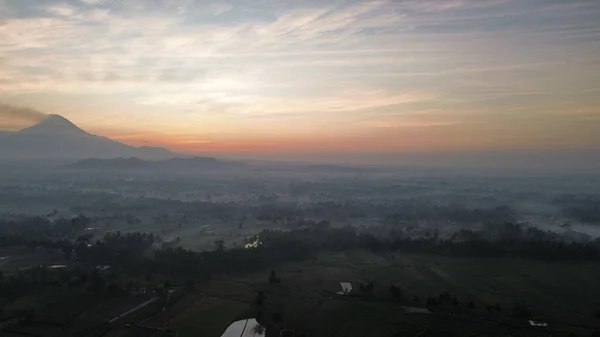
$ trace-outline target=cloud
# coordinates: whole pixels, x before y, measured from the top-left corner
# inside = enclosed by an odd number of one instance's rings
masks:
[[[365,30],[384,29],[393,29],[398,28],[403,15],[386,6],[386,2],[378,1],[370,1],[344,7],[336,7],[293,10],[278,16],[275,21],[264,24],[256,25],[253,31],[262,39],[268,42],[273,39],[280,41],[306,42],[311,41],[317,44],[336,41],[338,44],[350,36],[356,35]]]
[[[89,5],[89,6],[104,5],[108,5],[119,0],[79,0],[82,4]]]
[[[11,7],[9,6],[8,1],[9,0],[0,0],[0,18],[4,17],[8,17],[9,15],[13,14],[13,11]]]
[[[422,128],[455,126],[463,123],[459,121],[442,121],[430,120],[408,119],[398,119],[396,120],[377,120],[361,123],[362,125],[371,127],[380,128]]]
[[[77,40],[78,35],[75,23],[55,18],[33,18],[31,19],[10,19],[0,22],[0,52],[4,52],[7,58],[11,57],[18,58],[18,56],[9,54],[33,49],[46,49],[51,50],[55,47],[69,44]]]
[[[110,9],[102,9],[96,8],[90,9],[80,10],[70,5],[63,3],[59,3],[48,6],[44,8],[45,11],[56,16],[57,17],[71,20],[75,20],[79,21],[83,23],[98,22],[107,22],[110,11]]]
[[[229,11],[234,7],[229,4],[221,2],[217,3],[209,4],[209,8],[212,14],[216,16],[223,14]]]
[[[416,91],[398,92],[390,92],[378,90],[356,89],[348,89],[320,97],[312,97],[308,99],[290,98],[285,99],[274,97],[251,95],[237,95],[233,100],[225,93],[206,92],[158,94],[151,98],[147,98],[138,102],[140,105],[153,106],[184,106],[201,114],[234,114],[239,117],[276,116],[282,115],[288,117],[295,114],[311,116],[312,113],[325,113],[334,114],[376,109],[385,107],[434,100],[436,97],[433,93]]]
[[[16,118],[26,120],[34,121],[38,121],[46,117],[46,114],[37,110],[27,107],[17,106],[5,104],[0,102],[0,116],[7,118]]]
[[[205,67],[212,69],[220,69],[219,63],[232,62],[223,59],[267,56],[278,57],[284,54],[318,56],[331,53],[314,48],[321,45],[335,43],[335,53],[361,54],[366,49],[345,49],[351,41],[349,37],[354,36],[366,29],[392,27],[399,16],[384,9],[385,2],[368,2],[349,6],[333,6],[322,9],[294,9],[276,14],[276,20],[248,20],[229,25],[183,24],[181,19],[168,12],[145,11],[143,15],[131,17],[131,13],[118,6],[103,10],[77,7],[64,3],[55,3],[44,8],[52,17],[7,20],[0,34],[0,52],[6,52],[7,65],[12,66],[0,84],[0,90],[14,93],[33,92],[45,89],[50,92],[80,91],[89,90],[93,93],[104,93],[119,90],[114,84],[118,82],[128,89],[133,88],[132,84],[137,80],[139,91],[158,82],[183,81],[191,85],[202,85],[205,76],[193,76],[195,65],[176,74],[165,72],[168,64],[186,59],[203,58],[210,59]],[[324,66],[334,61],[338,66],[362,64],[378,65],[376,61],[346,60],[329,61],[316,59],[304,63]],[[33,75],[26,71],[32,67],[53,68],[44,75]],[[232,8],[228,4],[215,6],[208,5],[216,15]],[[248,62],[244,67],[262,67],[262,63]],[[109,79],[112,84],[108,87],[102,87],[101,79]],[[44,53],[30,54],[31,49],[38,49]],[[189,0],[173,4],[188,4]],[[368,52],[379,53],[378,49],[373,49]],[[86,4],[100,4],[98,0]],[[100,25],[88,25],[95,21]],[[113,3],[102,0],[102,4]],[[295,68],[302,67],[300,62]],[[52,85],[53,81],[61,84]]]
[[[440,12],[464,9],[486,8],[508,4],[514,0],[429,0],[427,1],[413,0],[405,2],[406,6],[412,9],[427,12]]]
[[[45,8],[48,13],[63,17],[67,17],[69,18],[74,17],[76,13],[76,9],[73,7],[66,4],[55,4]]]
[[[295,121],[302,120],[308,130],[324,124],[348,125],[365,115],[374,121],[370,127],[385,128],[402,127],[415,129],[463,121],[462,111],[503,111],[497,107],[510,105],[528,108],[523,114],[533,111],[538,101],[553,102],[585,96],[581,91],[599,87],[597,57],[600,47],[593,43],[600,32],[591,1],[558,8],[546,5],[540,7],[514,0],[437,0],[307,2],[303,1],[216,2],[193,0],[64,0],[30,1],[31,6],[0,0],[0,13],[16,9],[0,21],[0,98],[27,93],[39,108],[48,110],[68,108],[106,125],[106,116],[120,109],[120,122],[139,125],[140,115],[151,116],[159,129],[162,122],[186,124],[209,118],[216,120],[212,126],[231,126],[231,130],[240,132],[260,118],[272,130],[298,129]],[[444,120],[414,120],[388,119],[390,115],[405,116],[412,110],[442,109],[449,112]],[[595,106],[599,103],[588,92],[582,105]],[[45,107],[37,99],[51,101]]]
[[[27,107],[17,106],[6,104],[0,102],[0,129],[18,129],[39,121],[40,121],[46,117],[46,114],[37,110]]]

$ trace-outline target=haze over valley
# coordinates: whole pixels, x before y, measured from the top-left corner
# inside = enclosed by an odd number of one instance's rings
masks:
[[[336,0],[332,1],[64,0],[0,0],[0,337],[439,337],[551,337],[600,337],[600,34],[600,2],[596,0]]]

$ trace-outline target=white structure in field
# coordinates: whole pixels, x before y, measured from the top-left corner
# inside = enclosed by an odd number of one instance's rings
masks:
[[[417,307],[401,306],[402,309],[405,310],[406,313],[413,314],[431,314],[431,313],[428,309],[424,308]]]
[[[542,322],[537,321],[529,320],[529,324],[532,326],[537,327],[548,327],[548,323]]]
[[[352,290],[352,284],[349,282],[340,282],[340,285],[343,291],[337,292],[337,294],[342,295],[348,295]]]

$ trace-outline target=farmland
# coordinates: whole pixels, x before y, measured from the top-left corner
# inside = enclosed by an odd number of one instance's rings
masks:
[[[588,336],[600,327],[600,241],[596,234],[597,189],[599,180],[543,178],[539,180],[499,178],[429,177],[377,172],[346,175],[312,174],[292,170],[271,175],[258,171],[234,178],[217,174],[173,175],[168,179],[145,172],[96,172],[93,177],[81,172],[66,175],[50,171],[43,183],[24,175],[5,181],[0,193],[0,296],[2,333],[34,336],[119,337],[156,336],[220,336],[232,322],[254,319],[273,336],[285,331],[301,336],[333,336],[520,335]],[[340,281],[352,284],[349,296],[340,295]],[[549,324],[545,327],[529,327],[529,319]]]
[[[598,291],[594,283],[600,278],[600,264],[571,264],[557,265],[537,261],[510,259],[471,259],[424,255],[396,254],[375,254],[365,251],[350,251],[341,253],[319,255],[317,260],[284,266],[275,270],[282,283],[268,286],[268,271],[224,277],[197,285],[196,291],[206,297],[199,298],[195,294],[181,302],[190,302],[183,311],[177,305],[172,308],[174,317],[164,322],[163,326],[180,330],[183,336],[189,331],[216,331],[214,317],[227,317],[232,321],[240,317],[235,314],[253,313],[246,301],[253,298],[257,291],[266,291],[266,315],[278,314],[282,321],[277,324],[314,336],[390,336],[400,332],[412,336],[424,331],[435,332],[435,326],[459,330],[466,335],[488,332],[492,335],[498,332],[499,318],[510,316],[513,307],[520,304],[530,307],[536,318],[550,323],[553,333],[559,335],[587,331],[579,326],[598,324],[593,312],[585,312],[580,308],[597,306]],[[354,286],[371,281],[376,285],[371,296],[342,297],[332,294],[339,289],[339,281],[351,281]],[[459,306],[427,305],[424,299],[446,291],[459,299]],[[424,306],[430,308],[435,315],[406,315],[399,305]],[[396,301],[390,298],[389,284],[398,284],[403,288],[404,298]],[[529,331],[524,325],[513,321],[502,329]],[[489,314],[485,306],[500,303],[500,311]],[[226,328],[228,320],[220,320],[221,330]],[[466,303],[472,301],[476,306],[472,309],[466,308]],[[570,287],[571,282],[578,282],[579,288]]]
[[[10,278],[21,278],[35,285],[26,294],[6,303],[5,310],[31,316],[31,321],[5,328],[4,332],[40,336],[87,336],[93,331],[97,336],[118,337],[153,336],[158,333],[167,336],[220,336],[233,321],[254,318],[269,332],[287,331],[306,336],[393,336],[399,334],[412,336],[454,333],[459,336],[486,335],[494,336],[503,333],[513,333],[527,336],[547,333],[556,336],[585,336],[600,327],[597,310],[600,306],[600,291],[596,286],[600,280],[600,264],[595,260],[545,260],[529,258],[460,256],[445,254],[426,254],[387,249],[379,251],[356,248],[336,250],[314,250],[312,254],[286,260],[274,258],[267,248],[257,248],[194,253],[168,248],[153,264],[143,263],[155,273],[145,274],[141,268],[136,270],[145,277],[135,277],[131,272],[93,269],[85,271],[82,261],[68,263],[76,265],[53,269],[41,266],[8,274]],[[275,232],[261,237],[264,245],[274,244],[273,239],[287,243],[280,251],[286,254],[297,251],[286,237],[300,242],[335,233],[344,236],[348,229],[318,229],[300,233]],[[117,234],[107,236],[104,245],[118,247],[126,241],[131,252],[129,259],[134,258],[137,246],[152,236],[132,233],[121,236]],[[186,276],[190,274],[189,266],[215,264],[211,277],[204,277],[200,269],[195,280],[177,277],[178,270],[170,267],[184,262]],[[340,295],[340,282],[349,282],[353,288],[348,295]],[[531,327],[527,322],[531,319],[548,324],[548,327]],[[404,308],[410,308],[429,314],[412,314]],[[273,261],[272,267],[266,269],[261,261]],[[52,249],[38,251],[53,255]],[[248,268],[248,263],[254,263],[257,268]],[[126,284],[123,290],[114,284]],[[46,286],[37,285],[43,279]]]

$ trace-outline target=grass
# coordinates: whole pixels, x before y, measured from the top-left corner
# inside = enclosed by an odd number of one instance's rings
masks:
[[[407,256],[411,261],[410,267],[399,270],[395,268],[387,268],[383,270],[376,268],[369,269],[368,276],[380,282],[388,283],[395,281],[406,287],[408,292],[422,293],[421,297],[446,290],[465,300],[472,300],[481,305],[499,303],[506,308],[520,302],[530,306],[536,314],[549,319],[564,321],[576,324],[590,323],[596,308],[599,308],[600,290],[594,284],[600,280],[600,264],[549,262],[512,259],[467,259],[432,256]]]
[[[235,300],[242,302],[252,303],[256,298],[256,291],[257,287],[260,283],[259,281],[254,284],[242,280],[220,279],[215,279],[203,283],[198,287],[198,291],[200,291],[204,294],[211,296],[225,298]],[[263,279],[267,281],[267,278]]]
[[[271,296],[267,299],[268,316],[279,311],[283,319],[283,325],[287,328],[305,332],[307,336],[340,336],[348,337],[371,336],[375,337],[410,336],[504,336],[509,335],[532,336],[538,336],[541,331],[525,327],[510,327],[510,333],[506,332],[507,327],[490,322],[468,320],[436,315],[412,315],[404,313],[396,302],[365,301],[356,299],[343,300],[339,299],[325,300],[321,302],[315,300],[295,297],[279,298]],[[552,331],[552,336],[568,336],[574,329],[564,331]]]
[[[101,337],[125,337],[129,334],[130,330],[130,329],[125,328],[123,329],[111,330],[106,334]]]
[[[162,312],[143,324],[168,328],[179,331],[181,336],[219,336],[235,320],[251,317],[256,290],[267,290],[266,308],[262,317],[272,317],[280,313],[285,327],[305,332],[309,336],[393,336],[397,335],[418,336],[444,336],[453,331],[458,335],[501,336],[507,327],[475,319],[487,315],[486,305],[500,303],[501,310],[495,317],[510,316],[514,303],[522,303],[530,307],[535,315],[551,323],[553,337],[581,331],[571,327],[562,327],[555,322],[596,326],[600,323],[593,315],[600,305],[600,264],[584,263],[549,262],[504,258],[498,259],[459,258],[442,256],[393,253],[376,254],[361,250],[318,255],[317,259],[290,264],[274,269],[282,284],[268,285],[269,270],[240,275],[225,275],[197,285],[197,292],[186,296],[167,311]],[[416,294],[421,301],[413,306],[424,306],[424,298],[448,291],[462,303],[462,308],[449,307],[457,313],[469,313],[466,317],[459,318],[436,315],[408,315],[400,308],[400,304],[392,300],[388,290],[392,283],[400,286],[409,303]],[[340,289],[339,281],[351,281],[357,292],[361,282],[371,281],[375,284],[373,298],[344,298],[332,294]],[[535,336],[540,330],[512,327],[521,336]],[[468,301],[475,302],[476,309],[464,308]]]
[[[509,316],[515,304],[520,303],[531,308],[535,316],[548,321],[579,325],[598,326],[600,322],[594,315],[600,304],[600,263],[550,262],[504,258],[498,259],[480,258],[463,258],[429,255],[405,254],[376,254],[366,251],[351,251],[319,255],[316,261],[288,266],[275,270],[282,281],[282,287],[288,287],[291,294],[320,293],[339,291],[339,281],[351,281],[357,292],[360,282],[374,281],[374,296],[390,299],[389,288],[391,284],[400,285],[406,297],[411,300],[415,295],[419,298],[422,306],[427,296],[435,296],[447,290],[464,305],[469,301],[473,301],[476,306],[475,313],[487,314],[485,306],[500,303],[501,312],[496,315]],[[252,283],[253,277],[249,276],[243,279]]]
[[[190,336],[219,336],[226,329],[228,325],[242,316],[244,312],[251,308],[249,304],[237,301],[212,297],[201,297],[191,303],[183,310],[178,314],[163,324],[164,327],[179,331],[181,337]]]
[[[36,323],[28,325],[19,325],[11,327],[13,333],[17,333],[26,336],[34,336],[57,337],[61,337],[65,335],[65,331],[62,328],[58,327],[40,324],[34,324]],[[4,336],[3,334],[0,335]]]
[[[14,275],[20,270],[27,269],[43,265],[65,264],[69,264],[70,262],[64,260],[64,256],[60,250],[48,249],[37,247],[34,249],[23,247],[0,248],[0,270],[4,272],[5,275]]]

